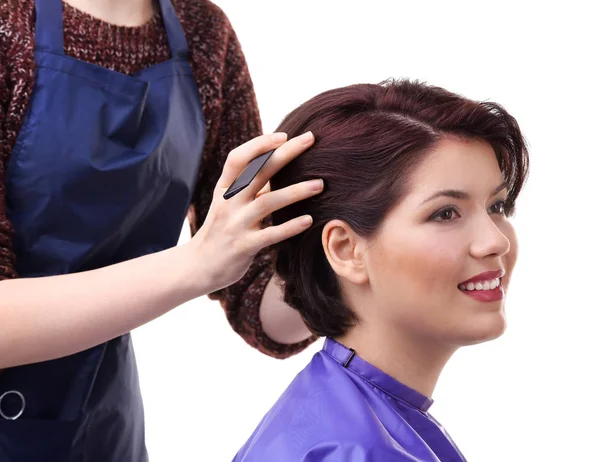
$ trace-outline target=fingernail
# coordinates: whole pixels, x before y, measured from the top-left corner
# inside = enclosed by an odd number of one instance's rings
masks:
[[[281,143],[287,140],[287,134],[283,132],[276,132],[271,135],[272,141],[277,143]]]
[[[311,190],[315,191],[319,191],[323,189],[324,187],[324,183],[322,179],[318,179],[314,180],[311,180],[310,185]]]
[[[313,220],[311,216],[307,215],[307,216],[302,217],[300,221],[303,226],[309,226],[312,224]]]
[[[311,142],[312,142],[314,137],[312,132],[310,131],[307,132],[303,134],[299,137],[299,141],[303,144],[308,144]]]

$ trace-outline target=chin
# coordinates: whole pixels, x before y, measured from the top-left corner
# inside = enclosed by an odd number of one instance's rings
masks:
[[[493,313],[487,313],[473,317],[468,324],[464,326],[464,329],[461,333],[460,338],[457,338],[457,343],[462,346],[466,346],[479,344],[494,340],[503,335],[507,327],[506,318],[503,310]]]

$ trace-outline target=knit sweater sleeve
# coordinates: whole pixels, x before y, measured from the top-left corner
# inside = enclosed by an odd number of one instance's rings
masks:
[[[208,212],[216,183],[220,175],[228,153],[237,146],[262,133],[261,122],[252,82],[240,44],[229,22],[221,11],[221,30],[228,30],[227,35],[222,86],[222,109],[219,120],[208,122],[219,126],[209,126],[207,143],[203,157],[204,164],[193,200],[193,207],[192,233],[201,226]],[[209,295],[209,298],[220,302],[232,327],[249,345],[270,356],[282,359],[300,352],[313,342],[313,338],[294,344],[280,344],[269,338],[263,330],[259,317],[259,310],[264,290],[273,274],[270,256],[268,250],[263,250],[256,257],[244,277],[236,284]],[[212,140],[210,131],[214,134]]]
[[[15,259],[12,249],[12,228],[7,216],[5,177],[6,165],[8,157],[5,153],[8,147],[6,145],[6,114],[10,99],[10,92],[8,84],[8,75],[6,53],[8,46],[6,42],[6,37],[0,30],[0,281],[17,277],[14,267]],[[0,29],[2,29],[4,19],[0,16]]]

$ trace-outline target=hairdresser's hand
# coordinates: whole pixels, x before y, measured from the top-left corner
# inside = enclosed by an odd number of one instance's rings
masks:
[[[206,274],[196,274],[198,278],[209,277],[211,292],[228,286],[240,280],[248,269],[255,255],[262,249],[298,234],[310,227],[313,219],[308,216],[297,217],[281,225],[264,227],[261,220],[277,210],[320,193],[324,187],[321,179],[295,184],[277,191],[270,191],[268,184],[271,177],[285,165],[313,144],[314,136],[309,132],[286,142],[286,134],[277,134],[260,136],[231,151],[224,166],[223,172],[216,185],[211,206],[204,224],[190,242],[195,258],[202,262],[197,271]],[[227,201],[223,197],[225,192],[252,159],[277,147],[277,149],[249,186]]]

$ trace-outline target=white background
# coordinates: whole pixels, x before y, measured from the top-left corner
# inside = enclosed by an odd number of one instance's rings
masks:
[[[452,2],[372,0],[359,2],[316,0],[294,1],[216,1],[228,15],[241,41],[254,81],[265,131],[272,131],[283,117],[296,106],[321,91],[353,83],[378,82],[392,76],[417,78],[476,99],[499,101],[517,118],[531,146],[531,177],[520,200],[514,222],[519,233],[521,253],[508,298],[509,331],[498,341],[461,350],[446,367],[435,393],[432,414],[445,425],[469,461],[599,461],[600,400],[598,372],[598,268],[600,264],[598,212],[600,74],[598,70],[599,30],[591,1],[552,1]],[[277,397],[322,343],[287,361],[273,360],[251,349],[229,328],[219,304],[204,298],[193,301],[134,333],[147,416],[147,442],[152,461],[230,461]],[[182,239],[190,236],[185,228]]]

